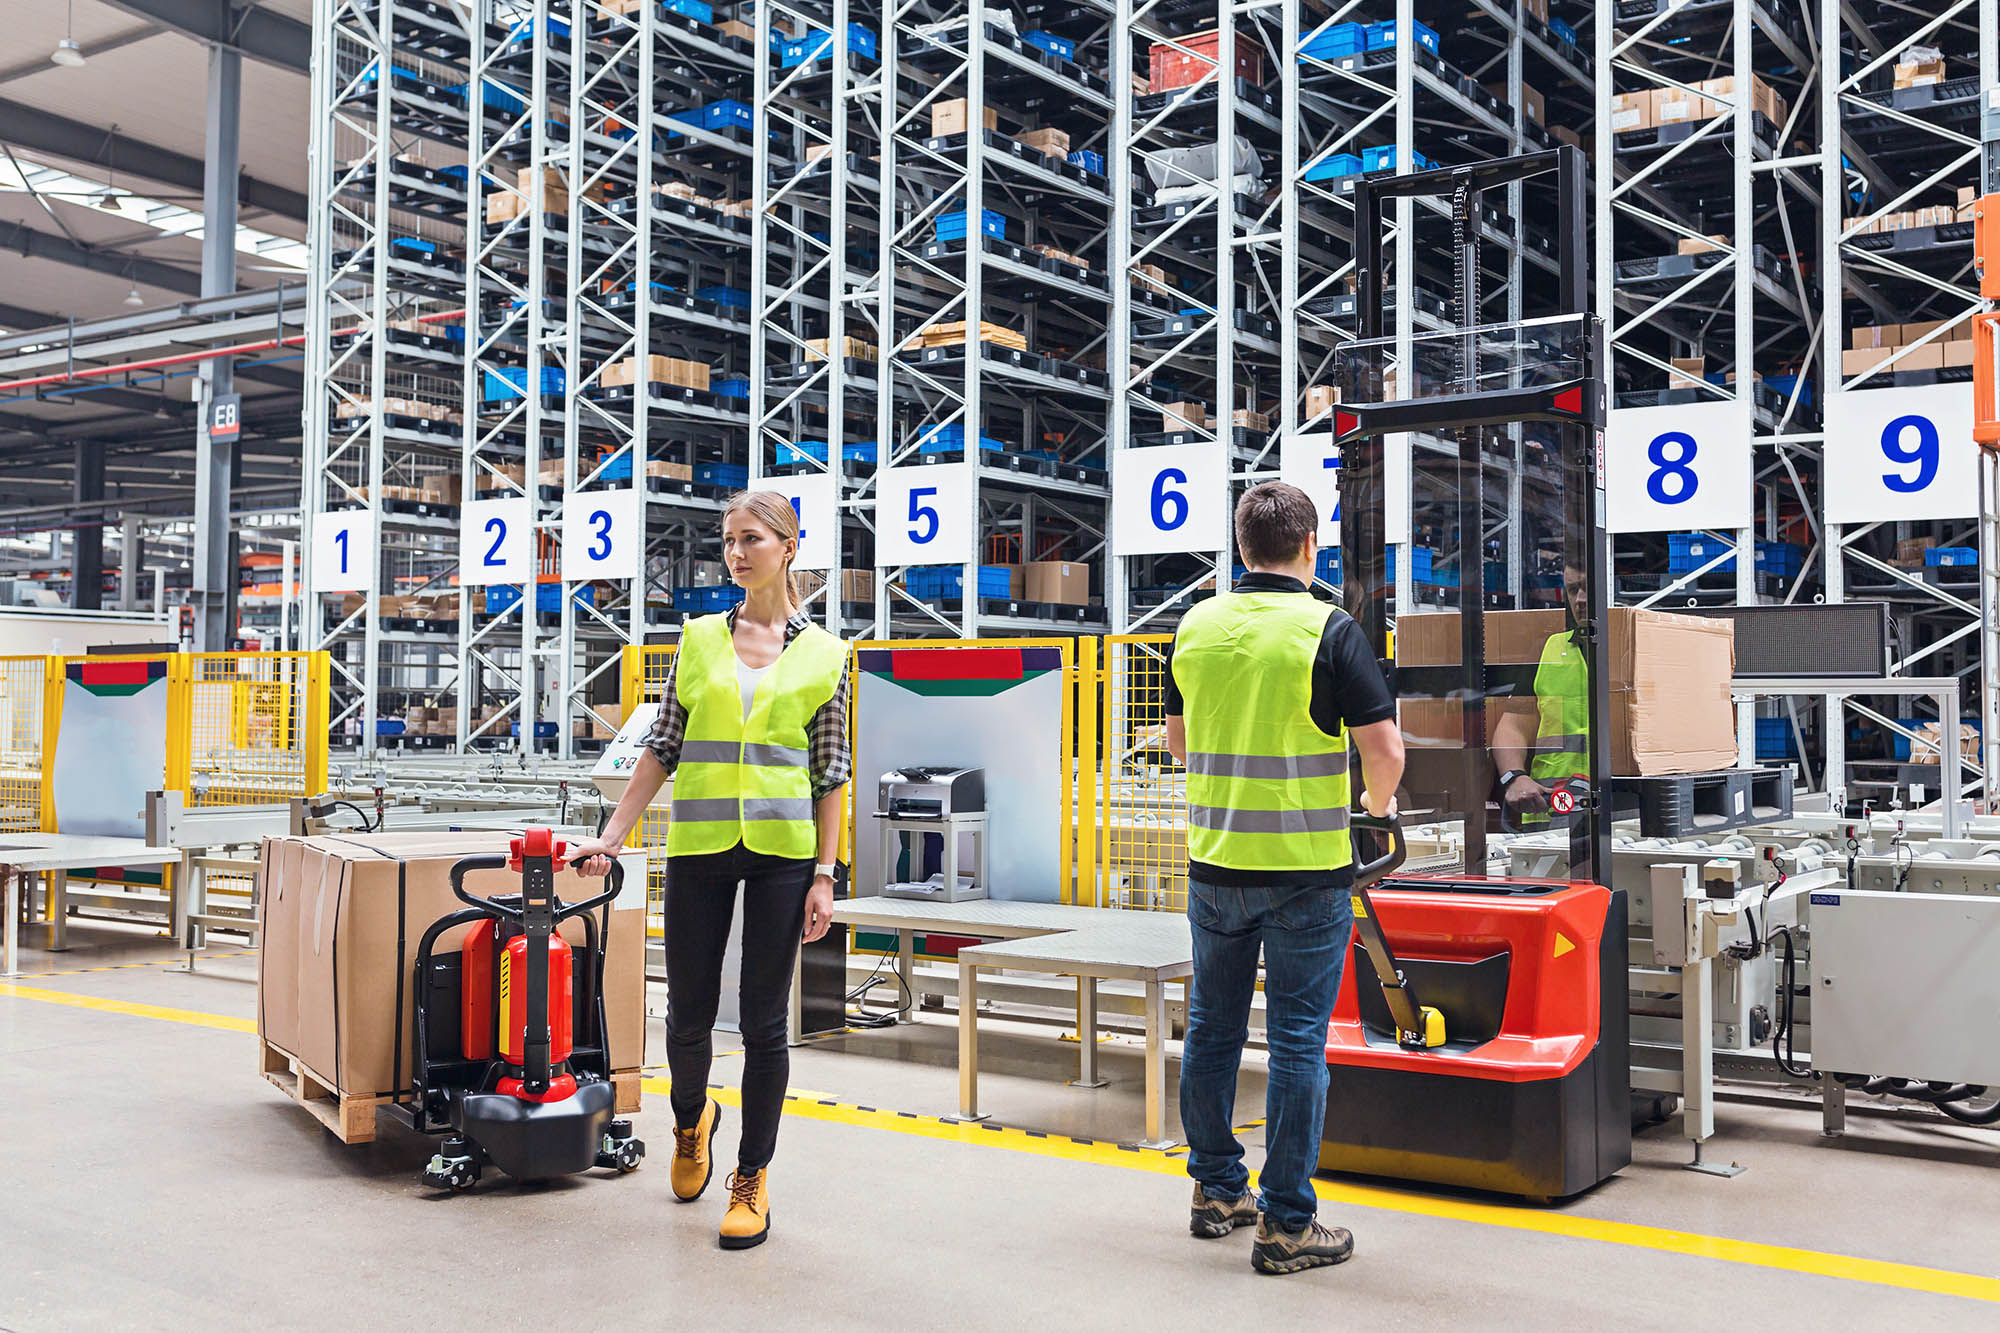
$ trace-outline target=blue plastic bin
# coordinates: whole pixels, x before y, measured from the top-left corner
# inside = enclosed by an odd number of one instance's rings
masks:
[[[1936,547],[1925,550],[1925,567],[1972,567],[1978,564],[1978,553],[1976,548],[1964,547]]]
[[[699,0],[662,0],[662,9],[667,12],[693,18],[705,23],[713,23],[713,11],[711,6]]]
[[[1352,153],[1337,153],[1317,162],[1305,172],[1304,179],[1311,181],[1337,180],[1362,174],[1365,168],[1363,158]]]
[[[1100,153],[1090,150],[1072,150],[1067,157],[1071,164],[1082,166],[1087,170],[1101,175],[1105,173],[1104,159]]]
[[[752,297],[749,291],[724,285],[710,285],[695,289],[693,295],[698,298],[712,301],[722,305],[740,308],[748,308]]]
[[[965,210],[940,214],[934,221],[934,239],[944,241],[964,239],[966,235],[967,220]],[[989,209],[982,209],[982,230],[985,234],[1004,239],[1007,233],[1009,220],[1005,214]]]
[[[1306,57],[1328,60],[1362,53],[1368,46],[1366,25],[1352,22],[1334,24],[1311,36],[1302,44],[1300,55],[1302,60]]]
[[[797,38],[786,37],[773,30],[773,46],[779,52],[781,68],[791,68],[803,63],[821,58],[830,52],[833,43],[830,30],[812,29],[805,36]],[[848,25],[847,53],[861,55],[873,60],[878,54],[877,31],[861,23],[851,21]]]
[[[715,462],[695,463],[692,468],[692,479],[699,483],[727,487],[742,488],[747,486],[749,479],[747,465]]]
[[[1708,572],[1735,572],[1734,543],[1704,533],[1669,533],[1669,575],[1681,575],[1695,572],[1719,555],[1730,552],[1728,558]]]
[[[1398,42],[1397,23],[1393,20],[1366,24],[1365,49],[1372,50],[1394,47]],[[1423,49],[1435,55],[1439,53],[1439,35],[1435,30],[1420,22],[1413,20],[1417,44]]]
[[[1032,30],[1021,34],[1023,40],[1032,46],[1066,60],[1075,60],[1075,45],[1073,41],[1055,35],[1042,30]]]
[[[1362,168],[1363,172],[1392,171],[1398,168],[1399,158],[1396,145],[1382,145],[1363,149]],[[1419,152],[1412,151],[1413,170],[1431,170],[1438,164]]]
[[[484,389],[484,401],[493,402],[526,396],[527,367],[503,367],[498,370],[489,369],[485,372]],[[564,368],[544,366],[541,372],[541,395],[546,396],[563,396],[566,392],[566,377]]]

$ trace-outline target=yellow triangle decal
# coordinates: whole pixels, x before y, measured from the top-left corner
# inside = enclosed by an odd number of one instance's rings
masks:
[[[1559,958],[1574,950],[1576,946],[1561,933],[1557,931],[1553,957]]]

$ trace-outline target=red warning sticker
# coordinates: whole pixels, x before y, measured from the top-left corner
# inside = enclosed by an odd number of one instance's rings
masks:
[[[1557,814],[1568,814],[1573,812],[1575,808],[1575,797],[1571,792],[1565,789],[1559,789],[1551,793],[1550,799],[1551,809]]]

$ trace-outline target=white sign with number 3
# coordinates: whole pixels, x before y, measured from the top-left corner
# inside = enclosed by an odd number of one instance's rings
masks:
[[[1114,556],[1220,551],[1225,544],[1231,503],[1224,447],[1216,442],[1123,449],[1114,454],[1112,497]]]
[[[792,566],[799,570],[824,570],[831,567],[836,547],[837,526],[834,507],[835,482],[831,473],[808,473],[759,481],[758,488],[777,492],[790,502],[799,521],[799,547]]]
[[[523,584],[533,577],[531,503],[525,498],[473,500],[462,504],[459,553],[460,583],[468,587],[496,584]]]
[[[561,576],[567,582],[598,579],[631,579],[637,577],[641,566],[642,538],[639,497],[635,490],[573,491],[566,496],[562,521]]]
[[[377,547],[375,515],[373,510],[326,511],[315,516],[310,560],[311,586],[313,592],[367,592],[373,589]]]
[[[1608,530],[1615,533],[1738,529],[1753,523],[1752,453],[1747,408],[1734,400],[1612,410],[1607,431],[1605,470]]]
[[[971,464],[958,463],[891,467],[879,472],[876,512],[876,563],[881,566],[964,564],[974,559],[975,539],[971,519],[972,479]]]
[[[1827,521],[1842,524],[1970,518],[1977,517],[1979,498],[1978,450],[1972,438],[1973,412],[1970,384],[1942,385],[1840,392],[1830,395],[1826,419],[1823,477]]]

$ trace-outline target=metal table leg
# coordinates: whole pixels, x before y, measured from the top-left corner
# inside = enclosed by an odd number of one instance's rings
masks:
[[[902,986],[902,1004],[899,1013],[899,1022],[916,1022],[918,1007],[914,993],[914,930],[902,927],[898,932],[898,958],[897,967]],[[961,1006],[965,1002],[962,995]]]
[[[1077,1021],[1079,1046],[1079,1074],[1074,1083],[1076,1087],[1101,1088],[1107,1084],[1099,1075],[1097,1060],[1097,1047],[1098,979],[1093,976],[1078,976]]]
[[[47,906],[50,929],[49,952],[66,952],[68,947],[66,942],[67,920],[66,886],[67,869],[57,868],[47,875]]]
[[[21,877],[9,867],[0,867],[0,879],[4,879],[4,897],[5,913],[4,922],[0,925],[0,970],[0,977],[18,975],[18,945],[19,923],[22,909],[21,894]]]
[[[1147,980],[1145,994],[1146,1045],[1145,1070],[1146,1137],[1138,1146],[1162,1149],[1173,1146],[1176,1141],[1167,1137],[1165,1126],[1165,1036],[1166,1024],[1164,983],[1156,977]]]
[[[969,959],[960,958],[958,1063],[959,1067],[959,1119],[976,1122],[988,1118],[978,1111],[977,963]]]
[[[1845,1116],[1846,1086],[1829,1073],[1822,1080],[1823,1114],[1823,1135],[1827,1137],[1837,1137],[1844,1134]]]

